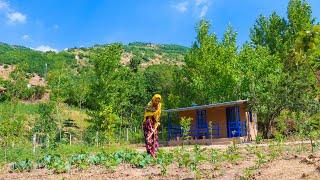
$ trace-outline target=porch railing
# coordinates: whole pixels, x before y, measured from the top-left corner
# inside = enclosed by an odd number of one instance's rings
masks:
[[[246,121],[230,121],[232,122],[228,122],[228,137],[233,137],[246,136],[247,134],[247,130]]]
[[[203,137],[210,138],[210,133],[209,128],[198,128],[194,129],[191,129],[187,135],[197,139]],[[168,140],[175,139],[178,137],[182,137],[183,135],[183,130],[181,126],[179,125],[175,125],[168,127]],[[220,130],[220,128],[218,124],[214,124],[216,125],[213,125],[211,133],[212,137],[213,138],[217,138],[221,137]]]

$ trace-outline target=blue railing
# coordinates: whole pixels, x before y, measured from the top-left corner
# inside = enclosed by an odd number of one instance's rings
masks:
[[[190,130],[188,135],[195,138],[199,138],[203,137],[210,138],[210,133],[209,128],[195,128],[197,129],[192,129]],[[175,139],[178,137],[182,137],[183,135],[183,130],[181,126],[177,125],[173,126],[168,127],[168,140]],[[212,138],[217,138],[221,137],[220,130],[220,128],[218,124],[214,125],[213,124],[212,131]]]
[[[236,137],[245,136],[247,135],[247,131],[246,122],[244,121],[231,121],[226,123],[228,123],[228,137]]]

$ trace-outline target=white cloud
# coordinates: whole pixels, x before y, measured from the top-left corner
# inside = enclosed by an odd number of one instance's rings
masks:
[[[26,34],[22,36],[22,39],[26,41],[31,39],[29,35]]]
[[[27,20],[27,16],[24,14],[20,12],[15,10],[10,6],[9,2],[2,0],[0,0],[0,12],[2,12],[4,13],[0,15],[6,14],[6,17],[8,21],[8,23],[13,24],[21,23],[25,23]]]
[[[56,52],[58,52],[58,50],[51,47],[47,45],[41,45],[35,48],[32,48],[35,50],[45,52],[51,51]]]
[[[188,9],[188,2],[186,1],[179,3],[175,5],[172,6],[177,10],[182,13],[187,11]]]
[[[25,23],[27,19],[26,15],[23,14],[19,12],[11,12],[13,13],[9,13],[8,12],[7,17],[10,23],[14,23],[12,24],[19,23]]]
[[[208,10],[208,6],[206,5],[201,8],[200,15],[199,14],[200,18],[202,18],[206,15]]]
[[[8,3],[4,1],[0,1],[0,10],[4,10],[2,9],[6,10],[9,9],[9,4]]]
[[[210,2],[207,0],[195,0],[196,7],[197,6],[204,4],[208,4]]]
[[[172,6],[174,8],[178,11],[178,12],[183,13],[191,9],[197,17],[203,18],[207,13],[211,4],[211,0],[185,0],[185,1],[178,3]]]

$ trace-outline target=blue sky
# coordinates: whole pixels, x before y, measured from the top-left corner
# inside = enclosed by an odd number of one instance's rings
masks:
[[[116,0],[4,0],[0,0],[0,42],[21,45],[42,50],[54,49],[59,50],[66,48],[85,46],[91,46],[95,44],[102,44],[114,42],[119,42],[126,43],[136,41],[159,43],[171,43],[190,46],[196,37],[195,26],[201,18],[206,18],[213,24],[212,31],[221,37],[227,26],[231,24],[238,33],[238,44],[240,45],[249,39],[249,31],[259,14],[268,15],[273,11],[285,17],[287,4],[289,0]],[[308,0],[312,7],[314,17],[316,17],[318,22],[320,17],[320,0]]]

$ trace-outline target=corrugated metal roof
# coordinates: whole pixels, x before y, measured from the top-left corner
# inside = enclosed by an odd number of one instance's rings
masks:
[[[195,106],[187,107],[172,109],[164,110],[164,112],[174,112],[185,111],[192,110],[205,109],[214,107],[229,106],[237,105],[242,104],[248,102],[248,100],[239,100],[237,101],[233,101],[220,103],[216,103],[212,104],[204,105]]]

